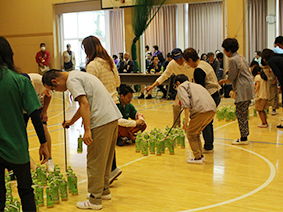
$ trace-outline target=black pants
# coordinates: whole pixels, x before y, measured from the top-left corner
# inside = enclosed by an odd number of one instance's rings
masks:
[[[0,211],[4,211],[5,204],[6,198],[5,177],[5,168],[8,168],[13,170],[15,175],[17,178],[18,188],[18,192],[21,199],[22,207],[23,211],[36,211],[33,189],[31,186],[32,182],[30,170],[30,162],[23,164],[15,164],[7,162],[7,161],[0,157]]]

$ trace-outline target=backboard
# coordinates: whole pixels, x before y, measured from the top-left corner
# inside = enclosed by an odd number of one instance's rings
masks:
[[[111,9],[126,7],[133,6],[134,2],[134,0],[101,0],[101,8],[104,9]]]

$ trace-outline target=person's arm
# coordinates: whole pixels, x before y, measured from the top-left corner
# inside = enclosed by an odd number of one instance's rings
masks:
[[[37,135],[40,142],[40,147],[39,152],[41,164],[43,164],[48,161],[49,157],[50,159],[50,154],[48,150],[47,143],[43,127],[42,122],[40,116],[40,114],[38,110],[34,110],[30,115],[31,119]]]
[[[204,88],[205,86],[205,81],[206,73],[200,68],[196,68],[194,72],[194,77],[195,83],[202,85]]]
[[[44,63],[46,66],[49,66],[50,57],[50,53],[46,51],[46,55],[47,55],[46,59]]]
[[[40,116],[42,120],[42,122],[47,122],[48,117],[47,116],[47,110],[51,100],[51,94],[49,93],[50,91],[48,90],[43,91],[45,92],[44,101],[44,105],[41,113]]]
[[[188,123],[189,117],[190,109],[186,108],[184,108],[185,112],[185,121],[183,127],[184,131],[185,130],[189,129],[186,127],[188,127]]]
[[[236,62],[236,61],[230,59],[229,64],[229,70],[228,79],[231,83],[232,82],[237,78],[238,74],[238,68]]]
[[[274,85],[277,83],[278,77],[276,77],[274,81],[271,83]]]
[[[79,103],[80,106],[78,110],[79,111],[79,115],[81,116],[83,120],[84,128],[85,132],[83,138],[84,143],[87,145],[91,144],[93,141],[90,126],[90,108],[89,103],[85,95],[81,95],[76,98]],[[76,119],[77,118],[76,116],[74,120]],[[72,119],[73,121],[73,118]]]

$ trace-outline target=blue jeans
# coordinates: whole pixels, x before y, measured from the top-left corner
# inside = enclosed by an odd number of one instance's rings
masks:
[[[208,150],[212,150],[214,146],[213,147],[214,138],[213,123],[213,119],[204,129],[202,132],[205,143],[204,145],[204,149]],[[216,108],[218,106],[221,100],[221,98],[218,91],[216,93],[212,94],[212,98],[213,98],[216,104]]]

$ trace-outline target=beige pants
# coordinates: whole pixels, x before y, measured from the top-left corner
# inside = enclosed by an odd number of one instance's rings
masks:
[[[215,112],[211,111],[204,113],[197,113],[191,116],[187,132],[187,136],[192,150],[195,158],[199,159],[202,155],[202,146],[200,138],[200,135],[203,130],[213,119],[215,115]]]
[[[89,200],[92,204],[101,204],[101,197],[104,190],[109,190],[109,181],[114,153],[116,143],[118,134],[118,120],[111,122],[102,126],[95,128],[91,130],[92,134],[93,143],[89,144],[87,150],[87,164],[88,186],[88,192],[92,194],[93,197],[90,197]]]
[[[174,123],[178,116],[181,111],[181,105],[179,103],[179,99],[178,94],[177,94],[174,102],[172,106],[173,108],[173,123]],[[180,117],[179,117],[174,126],[174,128],[178,126],[181,127],[181,121]]]

